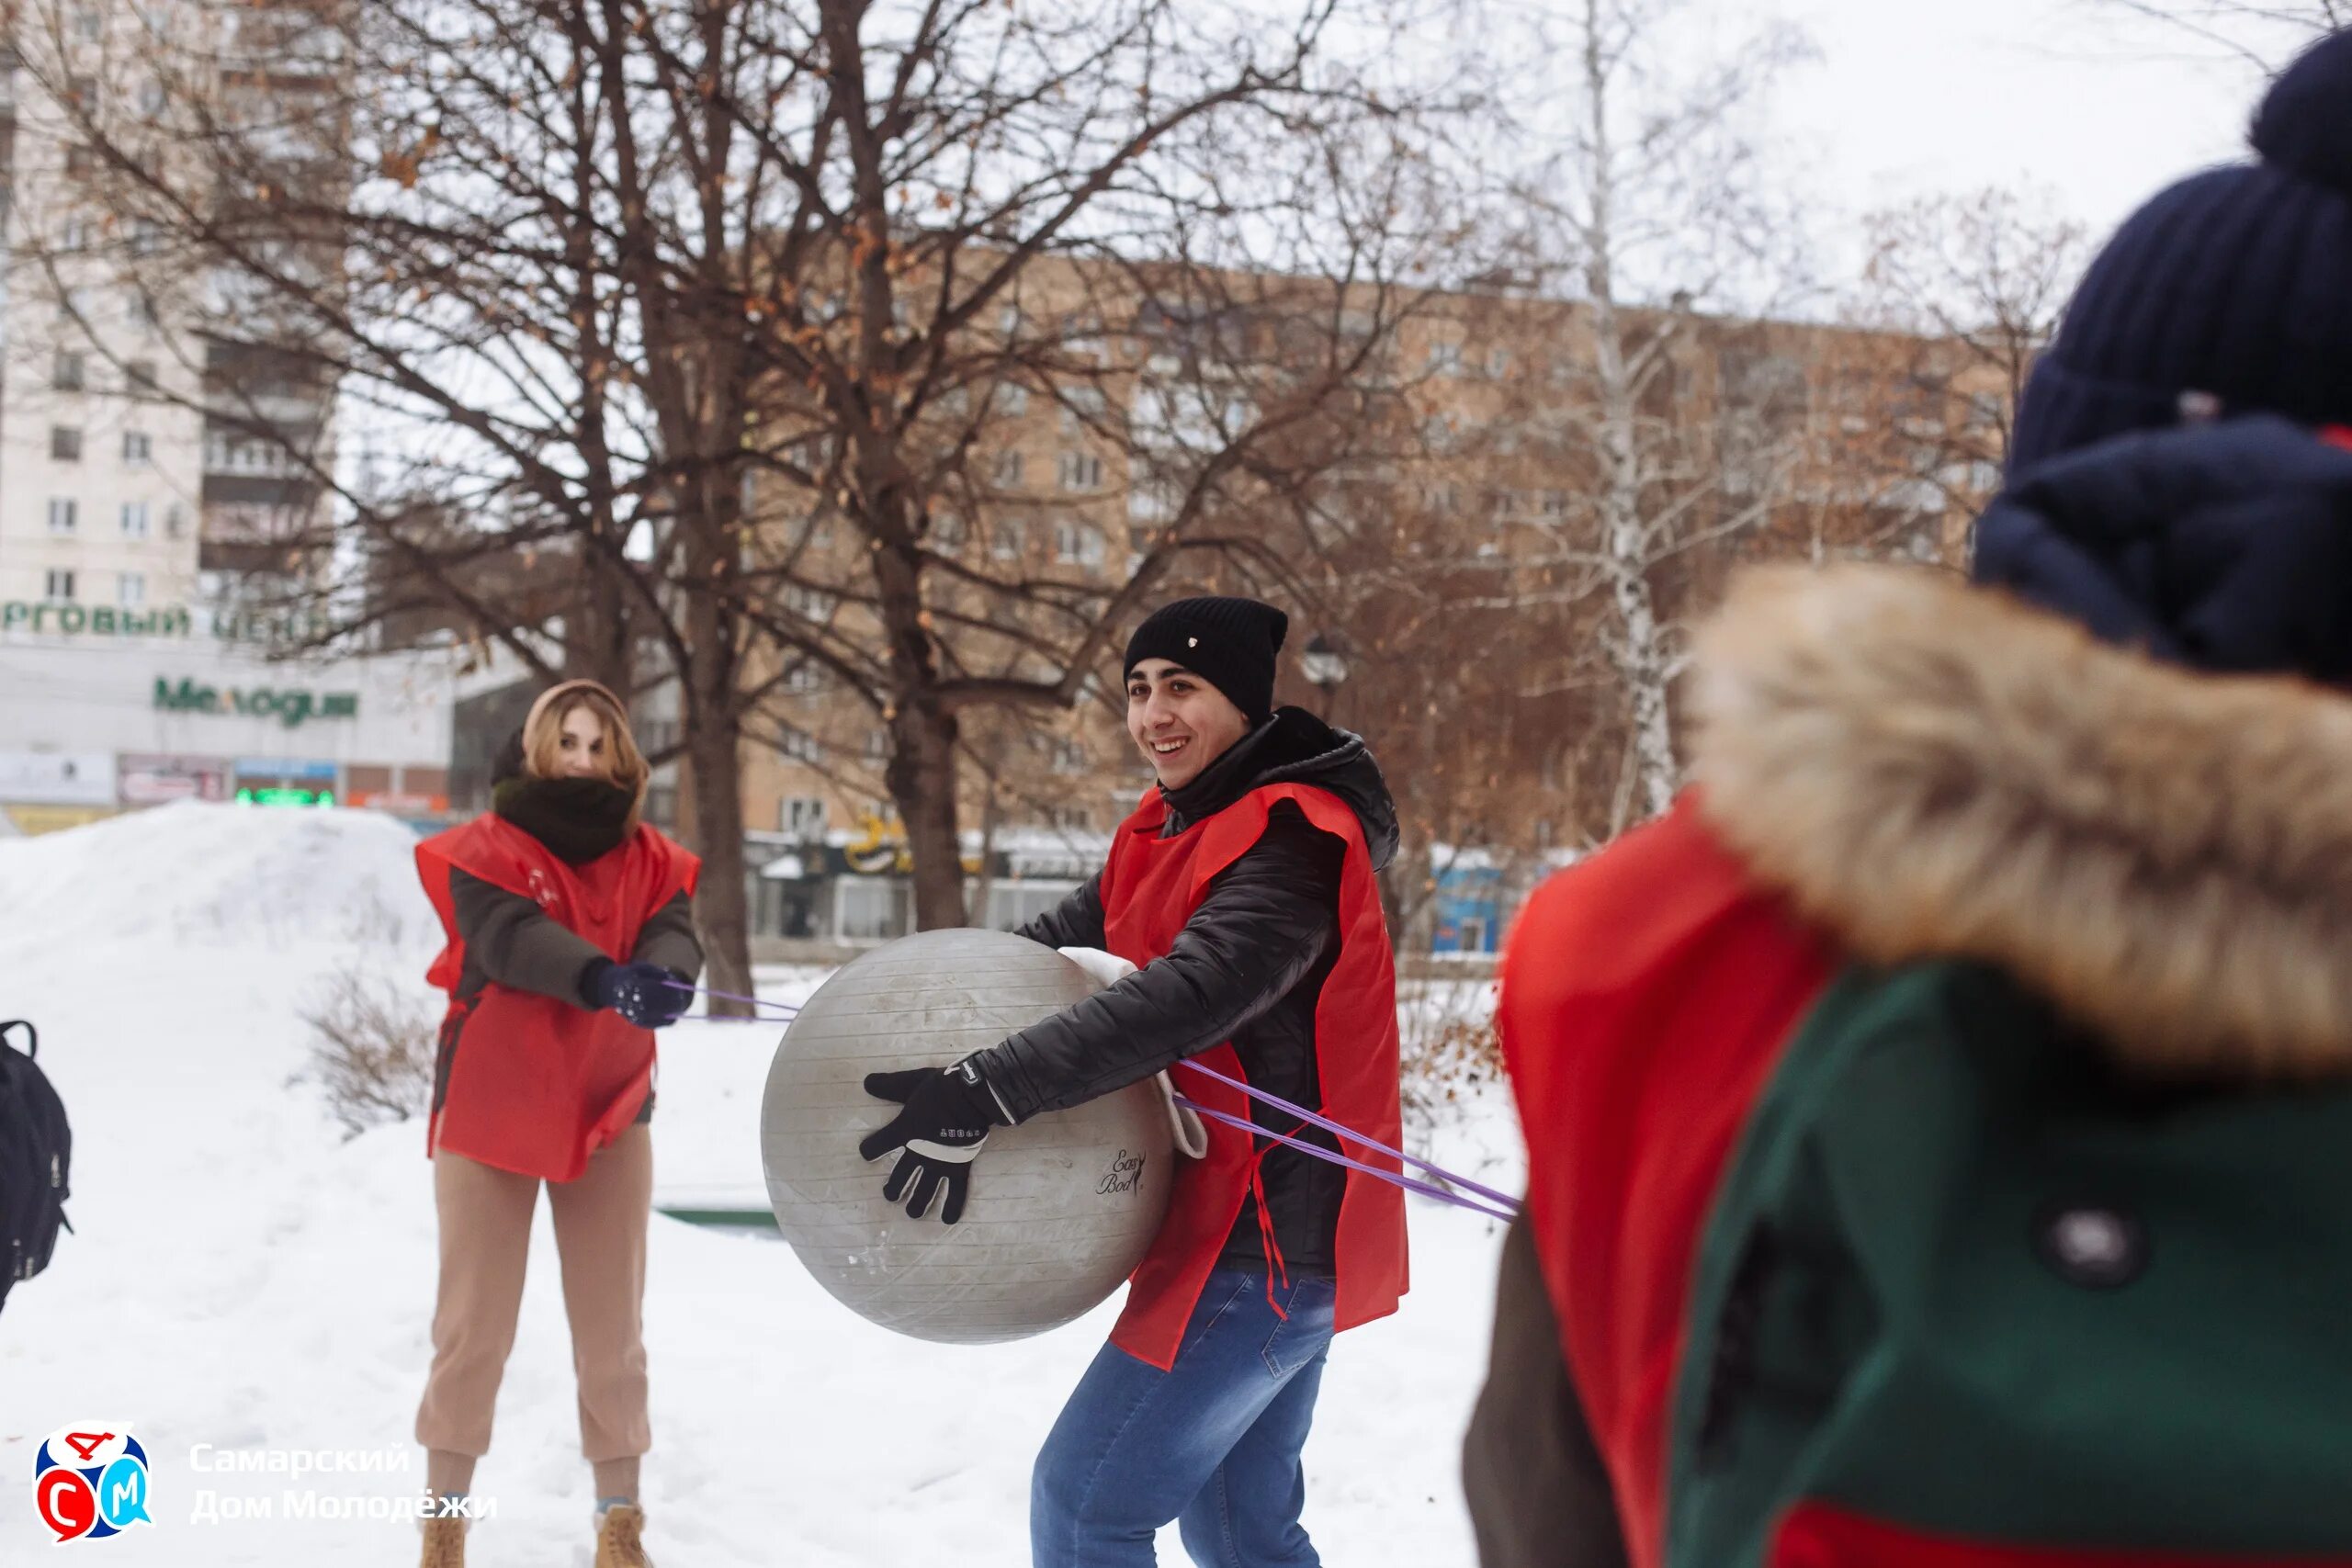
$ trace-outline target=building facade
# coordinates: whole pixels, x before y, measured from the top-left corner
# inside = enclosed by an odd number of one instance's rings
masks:
[[[379,809],[424,823],[446,817],[457,682],[449,656],[434,650],[303,662],[270,658],[267,630],[180,605],[154,605],[133,625],[100,607],[0,600],[0,814],[15,832],[50,831],[114,813],[182,799],[240,800],[261,806],[353,806]]]

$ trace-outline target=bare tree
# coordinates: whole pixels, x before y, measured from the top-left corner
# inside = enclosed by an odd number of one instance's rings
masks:
[[[384,605],[436,602],[538,673],[582,672],[675,703],[690,835],[707,863],[698,910],[721,989],[748,989],[739,756],[810,679],[855,694],[890,730],[887,781],[913,843],[922,925],[963,919],[956,832],[959,722],[974,708],[1070,705],[1119,624],[1185,552],[1252,549],[1361,407],[1357,374],[1431,249],[1409,228],[1423,96],[1399,67],[1382,8],[1329,0],[1213,12],[1169,0],[1094,0],[1057,9],[838,0],[420,0],[141,8],[106,39],[94,89],[75,5],[28,0],[28,62],[80,172],[40,193],[20,258],[102,358],[130,364],[119,333],[69,307],[88,281],[141,299],[185,369],[153,393],[225,436],[267,444],[307,498],[281,518],[252,592],[300,608],[325,642],[365,640]],[[526,606],[492,565],[530,551],[568,563],[571,590],[550,616],[542,572]],[[1020,471],[1022,431],[1073,420],[1053,487]],[[400,594],[342,592],[317,570],[329,552],[377,560]],[[335,423],[294,432],[278,416],[289,384],[336,400]],[[1069,561],[1041,562],[1041,537],[1064,525],[1101,532]],[[1155,498],[1147,516],[1114,516],[1115,479]]]
[[[2345,0],[2094,0],[2099,7],[2131,23],[2153,24],[2160,35],[2185,40],[2197,49],[2251,64],[2271,73],[2280,70],[2312,39],[2352,24],[2352,4]]]
[[[1537,521],[1561,603],[1597,595],[1610,607],[1596,641],[1629,716],[1628,802],[1645,815],[1665,809],[1680,779],[1670,695],[1681,664],[1676,600],[1691,552],[1754,526],[1770,514],[1787,458],[1766,446],[1739,450],[1713,439],[1702,381],[1713,378],[1701,308],[1750,314],[1788,299],[1804,276],[1798,226],[1782,208],[1789,188],[1770,176],[1753,128],[1776,74],[1808,51],[1802,36],[1777,27],[1715,54],[1689,37],[1690,11],[1674,0],[1580,0],[1536,26],[1527,51],[1555,88],[1543,118],[1528,122],[1560,146],[1519,185],[1520,251],[1528,272],[1572,277],[1591,345],[1585,364],[1556,389],[1555,413],[1561,434],[1590,454],[1590,483],[1570,488],[1566,507]]]
[[[1935,438],[1923,451],[1922,477],[1945,481],[1966,471],[2006,468],[2015,416],[2037,358],[2056,335],[2062,314],[2088,260],[2086,230],[2060,214],[2049,192],[1989,187],[1970,194],[1929,197],[1869,216],[1871,253],[1855,313],[1865,325],[1886,332],[1908,359],[1899,371],[1911,395],[1904,417],[1930,425]]]

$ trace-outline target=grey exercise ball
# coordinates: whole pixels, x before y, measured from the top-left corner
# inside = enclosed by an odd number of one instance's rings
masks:
[[[858,1141],[888,1122],[897,1108],[864,1093],[866,1074],[952,1063],[1092,994],[1099,987],[1080,966],[1051,949],[1005,932],[960,929],[930,931],[889,942],[843,966],[808,1000],[778,1045],[763,1095],[762,1138],[765,1179],[778,1225],[807,1268],[831,1294],[872,1323],[928,1340],[979,1344],[1028,1337],[1076,1319],[1101,1303],[1133,1272],[1160,1226],[1171,1186],[1171,1133],[1164,1101],[1152,1080],[990,1134],[973,1168],[971,1196],[958,1225],[910,1217],[881,1192],[897,1154],[869,1164],[857,1155]]]

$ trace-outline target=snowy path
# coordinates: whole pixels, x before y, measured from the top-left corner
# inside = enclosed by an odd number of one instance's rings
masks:
[[[288,1087],[306,1049],[296,1006],[318,977],[365,948],[393,973],[419,974],[429,947],[423,902],[403,881],[406,833],[355,813],[296,819],[223,807],[176,807],[44,840],[0,845],[0,1017],[33,1016],[76,1131],[74,1224],[48,1275],[17,1290],[0,1320],[0,1563],[25,1562],[45,1542],[29,1488],[34,1449],[48,1431],[96,1420],[129,1424],[152,1456],[154,1528],[78,1547],[120,1563],[370,1566],[414,1562],[413,1527],[372,1519],[286,1518],[289,1489],[339,1498],[413,1495],[422,1469],[303,1478],[195,1469],[227,1449],[404,1454],[426,1359],[435,1239],[420,1129],[397,1125],[345,1144],[311,1088]],[[1029,1462],[1066,1393],[1102,1339],[1113,1308],[1043,1339],[980,1349],[930,1346],[867,1326],[823,1294],[780,1243],[656,1218],[647,1313],[657,1448],[647,1462],[650,1548],[663,1568],[842,1568],[952,1561],[960,1568],[1021,1568]],[[1449,1568],[1473,1560],[1455,1472],[1458,1437],[1483,1369],[1498,1229],[1483,1220],[1414,1201],[1414,1289],[1401,1315],[1339,1340],[1308,1457],[1311,1528],[1333,1568]],[[501,1396],[497,1442],[476,1483],[500,1508],[473,1536],[472,1561],[482,1568],[587,1568],[589,1482],[577,1453],[569,1349],[543,1205],[517,1347]],[[757,1194],[757,1098],[772,1038],[763,1029],[688,1023],[666,1037],[656,1145],[662,1190]],[[193,1522],[198,1493],[272,1504],[276,1518]],[[925,1424],[906,1417],[909,1402],[939,1382],[967,1391],[961,1414]],[[1184,1562],[1170,1531],[1162,1562]]]

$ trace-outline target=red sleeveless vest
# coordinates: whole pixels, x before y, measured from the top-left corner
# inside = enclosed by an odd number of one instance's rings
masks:
[[[1309,785],[1283,784],[1261,788],[1172,838],[1158,837],[1168,811],[1155,788],[1115,836],[1101,881],[1109,950],[1140,966],[1167,954],[1216,876],[1258,843],[1275,803],[1289,800],[1318,829],[1344,840],[1346,851],[1338,904],[1342,948],[1319,1000],[1315,1038],[1323,1114],[1394,1147],[1401,1139],[1400,1071],[1393,954],[1362,828],[1353,811],[1332,795]],[[1131,1281],[1130,1296],[1110,1338],[1121,1348],[1164,1371],[1173,1365],[1187,1323],[1250,1189],[1256,1163],[1249,1134],[1211,1122],[1205,1157],[1179,1161],[1168,1217]],[[1336,1328],[1347,1329],[1394,1312],[1408,1283],[1403,1192],[1393,1184],[1351,1171],[1338,1224]],[[1239,1091],[1179,1066],[1171,1073],[1181,1094],[1247,1121],[1250,1103]],[[1226,1077],[1247,1081],[1238,1055],[1227,1043],[1194,1058]],[[1341,1140],[1344,1153],[1386,1169],[1396,1163]]]
[[[427,1125],[427,1154],[442,1147],[492,1167],[560,1182],[577,1179],[594,1152],[610,1144],[633,1122],[650,1088],[655,1060],[654,1036],[609,1011],[590,1012],[563,1001],[490,982],[469,1008],[455,996],[463,973],[464,947],[455,915],[450,874],[458,870],[537,903],[547,915],[618,962],[627,962],[646,922],[679,893],[695,891],[699,860],[650,827],[640,827],[624,845],[582,866],[568,865],[534,837],[492,814],[420,842],[415,856],[424,888],[443,923],[447,944],[427,973],[428,981],[453,995],[442,1038],[462,1026],[466,1045],[453,1058],[442,1106]]]

